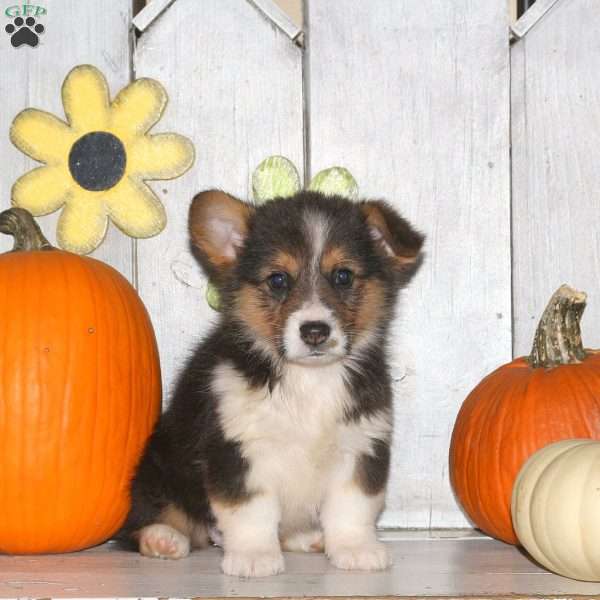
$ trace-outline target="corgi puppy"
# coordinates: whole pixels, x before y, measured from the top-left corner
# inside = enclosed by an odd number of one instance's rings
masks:
[[[333,564],[342,569],[383,570],[391,563],[385,547],[377,540],[375,525],[383,506],[389,467],[392,430],[392,394],[386,358],[386,338],[398,292],[417,264],[424,238],[388,205],[380,201],[353,202],[345,198],[306,191],[255,207],[217,190],[197,194],[190,207],[189,226],[192,244],[203,269],[219,289],[222,305],[219,322],[194,353],[182,373],[172,399],[149,440],[131,486],[132,505],[124,529],[145,556],[177,559],[217,538],[224,551],[222,570],[227,574],[245,577],[274,575],[285,570],[282,551],[325,552]]]

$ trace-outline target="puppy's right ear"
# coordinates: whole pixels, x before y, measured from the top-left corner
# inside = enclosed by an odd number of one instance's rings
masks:
[[[218,276],[235,264],[248,232],[248,222],[254,211],[251,206],[219,190],[210,190],[197,194],[194,198],[190,207],[189,216],[189,229],[192,242],[196,249],[203,267],[211,277]]]

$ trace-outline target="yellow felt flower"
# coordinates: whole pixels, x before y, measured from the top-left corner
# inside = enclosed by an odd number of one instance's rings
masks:
[[[147,134],[160,118],[167,103],[166,91],[157,81],[145,78],[137,80],[121,90],[111,103],[107,83],[101,72],[91,65],[80,65],[69,73],[62,86],[62,100],[67,123],[43,110],[25,109],[13,120],[10,132],[11,141],[23,152],[44,165],[28,172],[17,180],[12,189],[12,203],[38,216],[53,212],[64,206],[57,227],[57,241],[62,248],[82,254],[89,253],[99,245],[105,236],[109,218],[125,233],[136,238],[150,237],[160,232],[167,222],[163,205],[144,181],[175,178],[190,168],[194,159],[194,147],[187,138],[173,133]]]

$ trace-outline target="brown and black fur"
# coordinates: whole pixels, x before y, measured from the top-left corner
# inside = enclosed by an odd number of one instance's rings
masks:
[[[209,384],[217,365],[227,363],[243,376],[250,389],[276,389],[286,365],[285,327],[288,318],[305,302],[308,292],[314,295],[335,314],[344,333],[344,382],[350,399],[340,418],[349,425],[373,414],[391,414],[392,395],[386,357],[386,341],[399,289],[406,284],[418,265],[423,237],[384,202],[353,202],[337,196],[327,197],[315,192],[302,192],[290,198],[274,200],[257,207],[232,205],[233,220],[242,238],[237,246],[235,258],[219,255],[210,231],[203,229],[212,202],[224,202],[219,192],[207,192],[196,197],[190,212],[190,232],[194,251],[203,268],[219,288],[223,311],[215,328],[197,348],[181,372],[174,395],[148,443],[131,486],[132,506],[122,533],[134,541],[139,531],[150,524],[164,522],[179,528],[169,516],[173,510],[189,519],[190,528],[197,524],[208,528],[216,524],[211,503],[242,504],[254,494],[246,484],[250,465],[239,441],[227,438],[219,412],[220,398]],[[390,439],[373,439],[371,451],[360,456],[355,467],[355,480],[367,496],[381,493],[387,482],[390,458]],[[306,267],[311,248],[305,229],[300,226],[308,211],[329,224],[319,266],[320,276]],[[278,269],[289,274],[289,287],[282,293],[269,287],[268,276]],[[351,286],[337,288],[331,281],[341,264],[354,274]]]

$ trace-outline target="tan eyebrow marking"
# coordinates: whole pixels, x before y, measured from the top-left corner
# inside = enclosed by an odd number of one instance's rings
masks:
[[[283,271],[289,274],[293,277],[297,277],[300,270],[300,263],[298,259],[289,253],[283,251],[279,251],[260,272],[262,278],[266,278],[272,273],[276,271]]]
[[[361,275],[361,268],[359,264],[345,253],[343,248],[339,246],[332,246],[325,250],[321,258],[320,267],[322,273],[327,274],[334,270],[336,268],[347,268],[351,270],[357,275]]]

